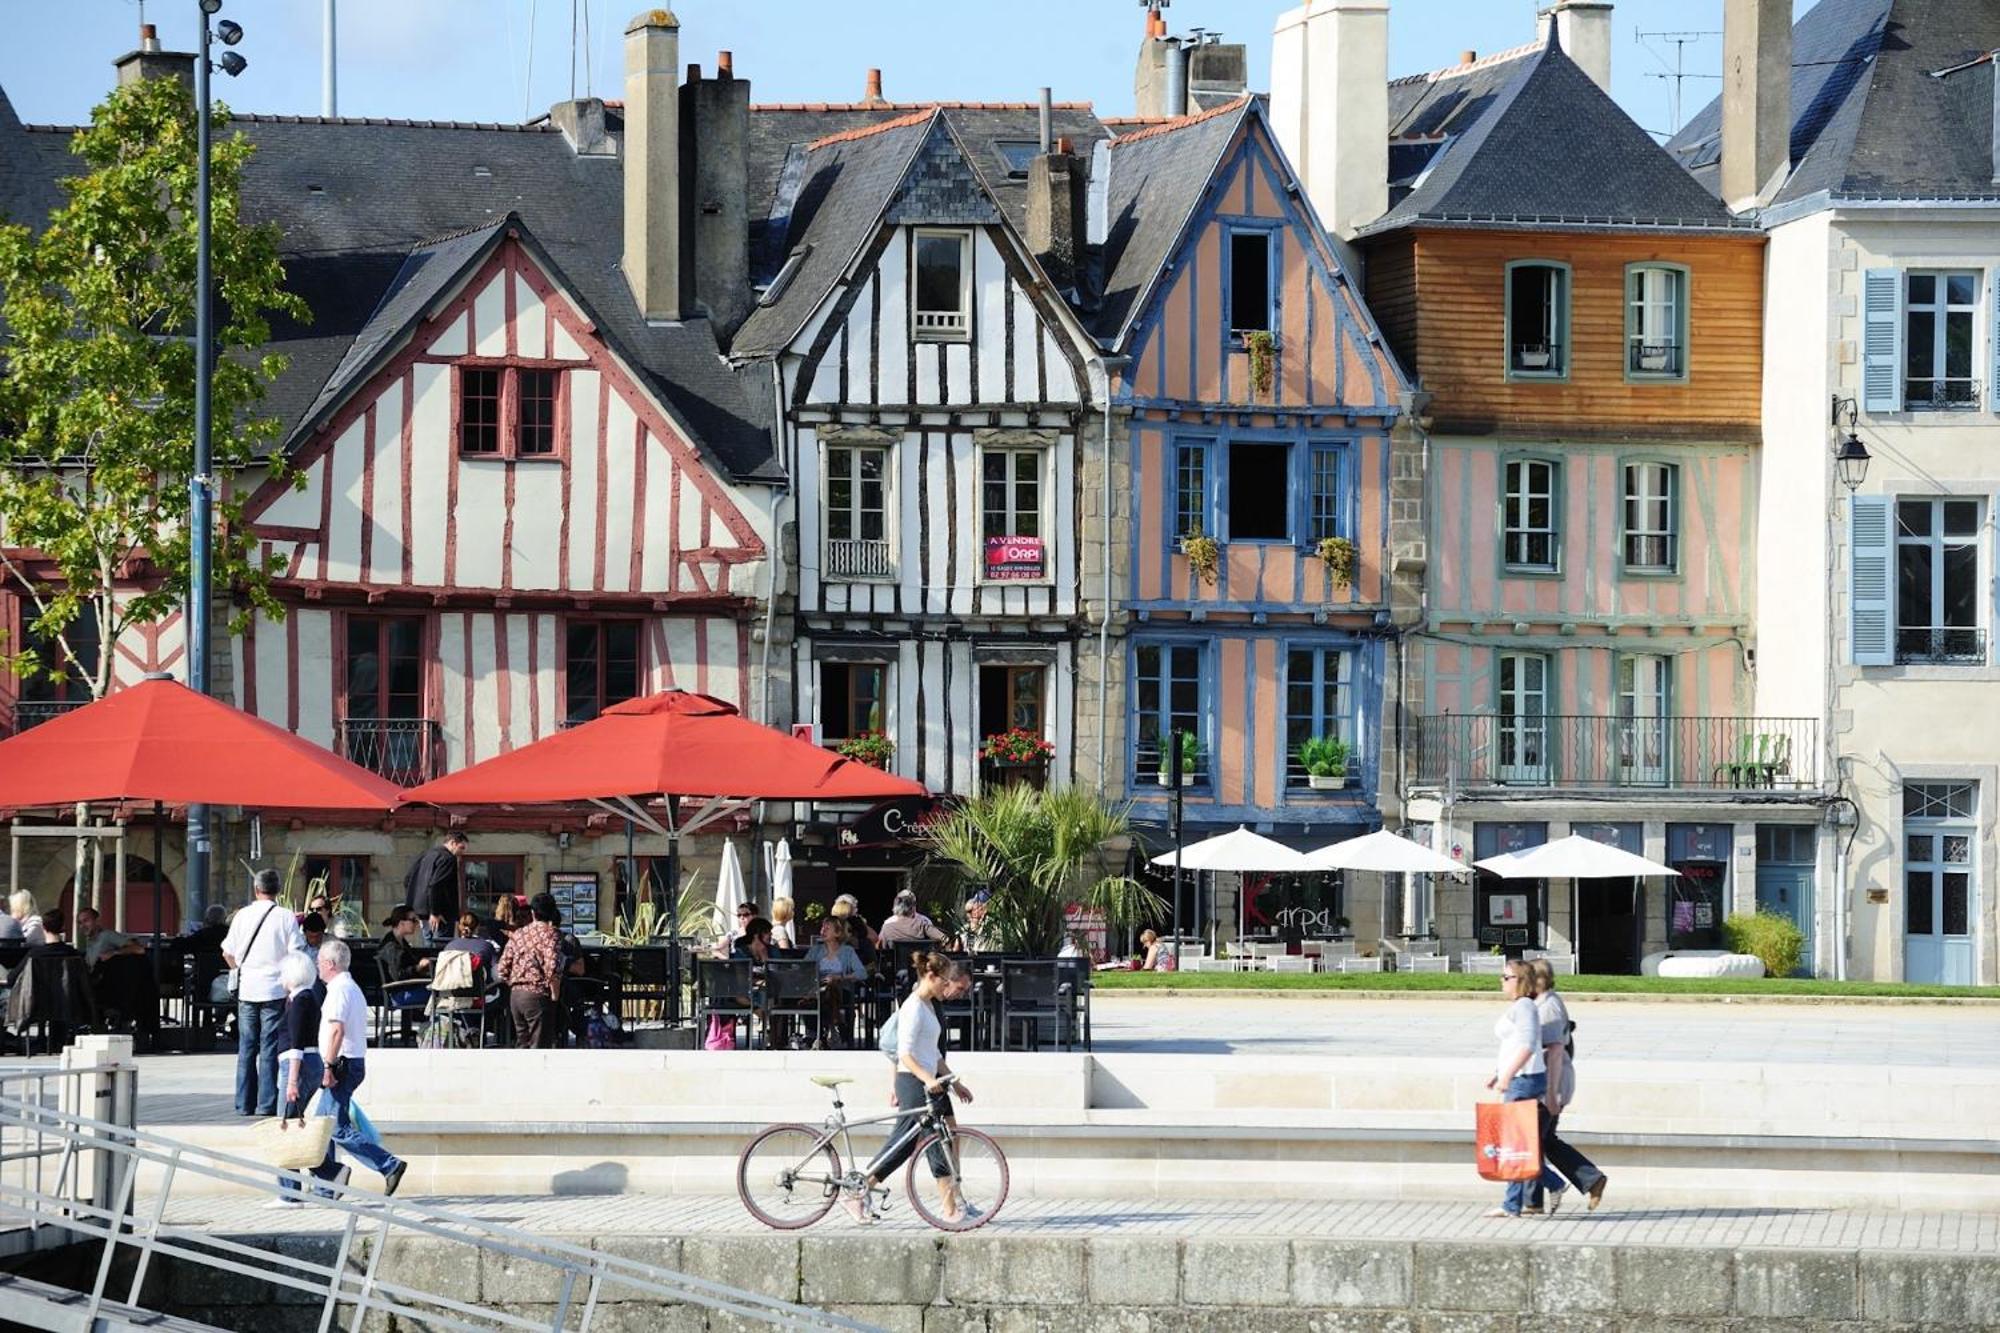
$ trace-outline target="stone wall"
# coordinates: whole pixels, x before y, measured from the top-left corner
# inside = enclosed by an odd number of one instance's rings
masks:
[[[1479,1330],[1483,1333],[1567,1333],[1571,1330],[1813,1330],[1895,1326],[1902,1330],[1958,1330],[2000,1323],[2000,1259],[1874,1251],[1507,1243],[1009,1235],[1002,1231],[953,1237],[886,1231],[860,1235],[828,1231],[803,1235],[597,1237],[587,1243],[599,1251],[832,1311],[898,1333],[1041,1333],[1045,1330],[1114,1330],[1124,1333],[1252,1328],[1288,1333],[1328,1330]],[[378,1277],[491,1309],[547,1320],[559,1288],[553,1273],[439,1239],[392,1240]],[[146,1304],[223,1328],[273,1333],[316,1328],[318,1311],[302,1294],[164,1259],[149,1276]],[[741,1319],[653,1301],[622,1301],[608,1289],[594,1328],[672,1330],[753,1328]],[[33,1264],[42,1279],[88,1286],[95,1251],[81,1246],[70,1257]],[[331,1235],[241,1239],[329,1264],[336,1249]],[[425,1330],[425,1321],[401,1318],[394,1329]]]

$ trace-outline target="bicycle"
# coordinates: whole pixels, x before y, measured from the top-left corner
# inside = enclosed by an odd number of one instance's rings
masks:
[[[859,1197],[863,1208],[885,1209],[893,1190],[881,1184],[864,1193],[862,1169],[843,1169],[843,1160],[860,1165],[864,1162],[853,1150],[850,1131],[861,1126],[896,1121],[905,1111],[848,1120],[838,1088],[855,1080],[847,1076],[817,1075],[810,1080],[831,1092],[834,1109],[819,1128],[793,1123],[774,1124],[757,1133],[740,1154],[737,1171],[738,1195],[752,1216],[776,1230],[798,1230],[816,1223],[845,1195]],[[920,1120],[892,1145],[901,1148],[916,1140],[906,1168],[906,1192],[913,1210],[930,1226],[948,1232],[969,1232],[992,1220],[1008,1197],[1009,1173],[1005,1155],[989,1134],[957,1125],[951,1117],[939,1115],[927,1104]],[[951,1173],[935,1180],[935,1185],[920,1185],[919,1163],[928,1163],[934,1150],[941,1154]],[[946,1217],[942,1189],[947,1181],[962,1205],[957,1219]],[[947,1088],[957,1080],[955,1074],[942,1079]]]

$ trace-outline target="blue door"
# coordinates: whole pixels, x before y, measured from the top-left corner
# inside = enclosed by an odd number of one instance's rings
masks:
[[[1814,904],[1816,825],[1759,825],[1757,830],[1756,909],[1785,917],[1797,926],[1806,939],[1798,975],[1812,976],[1814,957]]]
[[[1918,984],[1972,985],[1974,969],[1971,923],[1978,915],[1974,856],[1977,834],[1977,784],[1970,782],[1928,782],[1904,784],[1904,877],[1905,981]]]

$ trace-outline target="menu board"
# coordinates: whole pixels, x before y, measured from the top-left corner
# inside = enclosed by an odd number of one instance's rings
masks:
[[[598,929],[599,874],[592,871],[549,871],[546,875],[546,888],[559,905],[566,928],[577,934],[590,934]]]

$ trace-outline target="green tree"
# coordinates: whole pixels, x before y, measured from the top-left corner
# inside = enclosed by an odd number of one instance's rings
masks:
[[[14,669],[30,675],[76,673],[97,697],[106,692],[119,637],[129,627],[157,622],[185,601],[190,571],[188,480],[193,466],[197,133],[192,91],[179,79],[155,78],[120,87],[98,106],[71,146],[85,169],[60,183],[66,198],[41,228],[0,224],[0,566],[0,580],[31,604],[30,626],[45,648],[2,644]],[[240,135],[216,135],[211,154],[211,266],[218,354],[212,385],[216,523],[212,565],[216,587],[237,589],[247,607],[282,614],[269,589],[272,575],[240,521],[245,489],[225,484],[275,439],[280,423],[254,411],[285,359],[265,352],[271,314],[306,320],[305,304],[284,288],[275,225],[249,226],[240,215],[240,178],[253,147]],[[92,673],[71,648],[70,628],[85,614],[95,617],[101,647]],[[33,562],[5,554],[6,547],[34,551]],[[229,113],[217,104],[215,123],[226,126]]]
[[[950,810],[924,830],[923,841],[933,858],[954,870],[966,889],[986,888],[985,948],[1043,956],[1054,956],[1064,941],[1066,907],[1075,905],[1100,913],[1114,928],[1158,920],[1163,912],[1158,898],[1133,878],[1108,873],[1107,844],[1130,835],[1127,809],[1109,804],[1100,794],[1077,788],[1034,789],[1024,784],[1010,784],[986,791]]]

